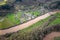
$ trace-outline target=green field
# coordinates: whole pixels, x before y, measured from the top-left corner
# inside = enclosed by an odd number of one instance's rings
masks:
[[[53,25],[60,24],[60,13],[57,13],[56,15],[55,13],[56,19],[49,24],[49,25]]]
[[[24,22],[27,22],[25,15],[23,18],[22,15],[25,14],[24,12],[17,11],[19,12],[15,13],[10,13],[8,14],[4,17],[2,18],[5,19],[1,22],[0,23],[0,29],[3,29],[11,27],[16,25],[21,24],[21,18],[24,24]],[[31,12],[33,13],[30,12],[26,13],[27,14],[29,13],[30,14],[33,16],[37,17],[39,14],[39,12],[35,11],[37,12]],[[28,19],[28,18],[27,17],[27,19]]]
[[[9,14],[6,16],[5,16],[3,21],[1,22],[0,23],[0,29],[8,28],[15,25],[20,24],[20,18],[21,14],[19,13],[17,13],[17,15],[18,17],[15,16],[16,14]]]

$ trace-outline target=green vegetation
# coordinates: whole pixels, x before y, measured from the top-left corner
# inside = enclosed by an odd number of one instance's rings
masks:
[[[48,21],[48,20],[50,17],[47,18],[42,20],[37,22],[37,23],[34,24],[27,28],[20,31],[20,32],[31,31],[32,31],[32,29],[40,27],[44,22]]]
[[[56,15],[55,13],[56,19],[49,24],[52,25],[60,24],[60,13],[57,13]]]
[[[17,14],[9,14],[4,19],[2,22],[0,22],[0,29],[8,28],[15,25],[20,24],[20,18],[22,14],[21,12],[18,12]],[[30,26],[29,28],[26,28],[26,29],[30,30],[36,27],[42,25],[44,22],[50,18],[45,19],[38,22],[37,23]],[[60,21],[60,13],[55,14],[55,16],[57,16],[57,18],[54,21],[50,23],[50,25],[55,25],[55,24],[59,24],[60,22],[59,21]],[[37,14],[34,14],[34,15],[37,15],[40,14],[38,12],[33,12]],[[24,31],[25,31],[25,28]],[[32,13],[33,14],[33,13]]]
[[[34,24],[27,28],[22,30],[23,31],[32,31],[32,29],[37,28],[44,24],[46,22],[51,18],[51,16],[47,18],[37,22],[37,23]],[[53,16],[57,17],[56,18],[54,21],[50,22],[48,26],[53,25],[60,24],[60,12],[53,15]],[[54,19],[54,18],[53,17],[53,19]]]
[[[35,11],[34,13],[33,11],[33,15],[38,16],[41,14],[37,11]]]
[[[39,40],[39,39],[42,40],[41,38],[42,38],[42,37],[45,34],[41,33],[41,30],[44,29],[45,26],[47,27],[49,26],[50,27],[50,25],[52,25],[54,23],[54,24],[59,24],[60,22],[59,21],[60,20],[59,16],[60,17],[59,15],[60,15],[60,13],[55,14],[53,16],[49,16],[48,18],[44,19],[30,26],[31,26],[25,29],[21,30],[17,32],[12,34],[9,34],[9,35],[7,34],[7,35],[5,35],[4,37],[2,37],[3,39],[7,40],[8,39],[8,40],[12,40],[13,39],[13,40]],[[52,21],[51,18],[54,20]],[[56,19],[53,18],[56,17]],[[53,17],[53,16],[55,16]],[[58,20],[58,21],[57,20]],[[49,24],[48,23],[49,23]],[[47,25],[48,24],[48,25]],[[43,31],[42,31],[43,32]]]
[[[41,13],[37,11],[32,11],[34,12],[31,11],[30,13],[35,16],[36,16],[36,17],[40,15]]]
[[[19,19],[21,14],[19,13],[17,13],[17,17],[16,18],[16,14],[9,14],[6,16],[5,16],[3,21],[1,22],[0,23],[0,29],[3,29],[8,28],[15,25],[20,24],[20,19]]]
[[[0,29],[7,28],[15,24],[13,24],[13,23],[6,18],[5,18],[3,22],[0,22]]]
[[[54,40],[60,40],[60,37],[54,37]]]
[[[19,23],[19,19],[18,21],[13,14],[9,15],[8,14],[8,18],[11,22],[15,24]]]
[[[0,22],[0,29],[2,29],[10,27],[20,23],[19,20],[15,20],[14,16],[10,16],[12,17],[5,18],[4,21]]]
[[[0,22],[0,29],[10,28],[9,27],[15,26],[15,25],[21,24],[21,19],[23,21],[23,23],[26,22],[27,20],[26,20],[26,15],[23,15],[23,14],[25,14],[25,13],[21,12],[21,11],[18,11],[17,13],[10,13],[8,14],[3,18],[3,21]],[[34,11],[34,12],[32,12],[32,14],[29,12],[29,15],[27,15],[28,17],[30,14],[33,16],[33,15],[37,17],[39,15],[39,12],[36,11],[36,12]],[[23,15],[23,17],[21,17]],[[28,14],[26,13],[26,14]],[[0,17],[1,18],[1,17]],[[28,19],[28,18],[27,19]],[[1,19],[0,20],[1,20]]]

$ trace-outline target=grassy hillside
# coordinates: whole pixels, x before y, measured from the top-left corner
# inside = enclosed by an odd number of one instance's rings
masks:
[[[8,14],[4,17],[0,17],[1,18],[0,21],[0,29],[11,28],[9,27],[15,26],[28,21],[35,18],[36,17],[37,17],[41,14],[37,11],[31,12],[23,12],[19,11],[15,13],[10,13]],[[30,18],[30,19],[29,20],[29,18]]]
[[[10,14],[3,18],[4,20],[0,22],[0,29],[8,28],[12,26],[16,25],[20,23],[20,20],[15,18],[15,15],[14,14]],[[19,17],[19,16],[18,15],[18,17]]]
[[[53,25],[60,24],[60,13],[57,13],[56,15],[55,13],[56,19],[49,24],[49,25]]]

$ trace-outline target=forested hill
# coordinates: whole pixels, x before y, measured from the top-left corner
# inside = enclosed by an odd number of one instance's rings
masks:
[[[6,5],[0,6],[0,17],[3,14],[3,15],[6,15],[7,13],[6,14],[4,12],[7,12],[8,11],[8,13],[13,12],[17,10],[24,10],[25,11],[25,10],[33,10],[34,9],[35,10],[36,9],[36,10],[39,9],[40,10],[40,9],[48,9],[50,11],[50,10],[52,11],[52,10],[57,10],[57,9],[60,10],[60,0],[9,0],[7,2]],[[10,6],[8,7],[8,6]],[[3,12],[3,11],[5,11]],[[9,12],[9,11],[11,11]],[[42,8],[41,8],[42,7]],[[3,12],[3,13],[2,13]]]
[[[24,4],[32,5],[35,4],[35,5],[40,3],[44,3],[51,2],[60,1],[60,0],[16,0],[19,1]]]
[[[48,8],[53,9],[57,9],[58,8],[59,10],[60,4],[60,0],[9,0],[8,2],[9,4],[12,3],[15,5],[20,5],[20,8],[22,6],[28,8],[30,6],[45,6],[43,7],[50,9]],[[25,8],[24,7],[24,9],[25,9]]]

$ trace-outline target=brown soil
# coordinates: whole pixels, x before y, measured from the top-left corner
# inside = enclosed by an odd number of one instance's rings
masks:
[[[54,40],[54,37],[60,37],[60,32],[53,32],[49,34],[42,40]]]

